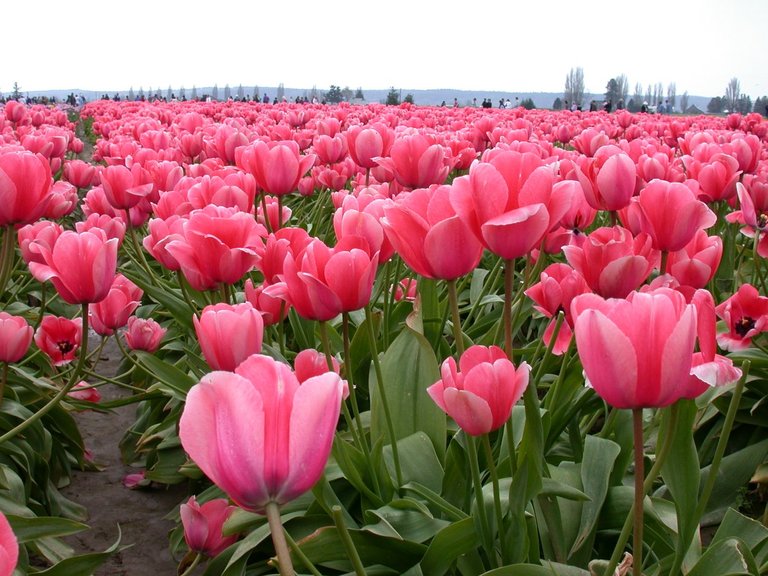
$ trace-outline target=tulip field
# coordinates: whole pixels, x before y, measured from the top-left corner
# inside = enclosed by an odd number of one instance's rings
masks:
[[[750,575],[768,574],[768,246],[768,122],[757,114],[722,117],[540,110],[232,102],[102,102],[71,109],[8,102],[0,111],[0,363],[0,574],[90,575],[130,540],[86,553],[74,553],[66,537],[88,531],[87,512],[61,493],[75,470],[96,470],[78,425],[77,412],[131,405],[136,417],[118,445],[125,463],[142,469],[133,484],[186,487],[166,543],[182,576],[331,575],[479,576]],[[99,360],[106,343],[120,350],[119,373],[107,374]],[[127,391],[119,403],[101,401],[104,386]]]

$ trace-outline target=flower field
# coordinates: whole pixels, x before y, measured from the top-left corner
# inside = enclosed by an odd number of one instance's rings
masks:
[[[168,543],[181,575],[344,574],[536,576],[764,574],[768,569],[768,435],[768,233],[768,123],[759,114],[697,117],[493,109],[211,102],[102,102],[66,110],[8,102],[0,112],[0,363],[0,574],[90,575],[126,541],[89,554],[74,554],[64,537],[87,530],[86,511],[60,494],[75,469],[95,469],[76,422],[76,411],[117,407],[101,401],[102,385],[128,389],[137,415],[119,445],[124,460],[145,470],[134,485],[187,485]],[[107,376],[99,366],[101,351],[111,338],[123,353],[119,374]]]

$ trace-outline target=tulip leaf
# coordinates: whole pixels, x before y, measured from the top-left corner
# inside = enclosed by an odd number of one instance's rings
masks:
[[[420,564],[423,573],[436,576],[440,576],[448,571],[455,560],[459,557],[470,552],[479,546],[478,537],[473,517],[468,517],[462,520],[455,522],[444,528],[434,536]]]
[[[419,431],[423,432],[429,438],[440,461],[445,457],[446,417],[428,395],[426,389],[440,378],[437,360],[431,347],[424,337],[409,328],[405,327],[383,356],[381,362],[384,390],[388,404],[396,442]],[[371,385],[371,438],[373,444],[381,440],[386,444],[391,444],[382,399],[377,386]],[[375,383],[376,377],[372,373],[370,381]]]
[[[45,570],[33,573],[39,576],[71,576],[77,574],[93,574],[95,570],[105,562],[120,549],[121,534],[118,534],[118,539],[105,551],[69,557],[58,562],[53,566]]]
[[[518,564],[511,566],[506,566],[485,572],[480,576],[590,576],[590,572],[581,568],[576,567],[549,561],[543,561],[541,565],[533,564]]]
[[[21,517],[8,514],[7,518],[19,542],[24,543],[47,537],[59,537],[74,534],[88,529],[87,525],[71,520],[65,518],[49,517]]]
[[[194,312],[180,295],[179,297],[180,292],[168,286],[158,287],[146,278],[146,274],[141,270],[133,271],[125,269],[123,273],[127,277],[144,291],[144,293],[170,313],[177,322],[188,329],[193,329],[193,324],[192,317]]]
[[[733,537],[737,537],[748,546],[754,555],[756,562],[760,565],[764,565],[768,560],[768,528],[759,522],[743,515],[730,507],[724,517],[717,531],[709,546],[714,546],[720,542]]]
[[[398,441],[397,445],[400,461],[403,483],[416,482],[436,492],[440,490],[443,477],[443,470],[432,443],[425,433],[417,432]],[[394,465],[391,446],[384,446],[384,459],[394,479]]]
[[[159,381],[158,387],[163,391],[168,393],[173,396],[183,400],[191,388],[197,383],[196,380],[175,366],[168,363],[154,355],[143,351],[135,351],[138,360],[147,371]]]
[[[396,535],[413,542],[423,543],[430,539],[443,528],[451,523],[447,521],[434,518],[424,505],[414,500],[406,499],[398,499],[391,502],[386,506],[373,510],[366,511],[365,515],[369,523],[378,522],[374,524],[365,525],[365,529],[375,531],[374,526],[382,525],[386,529],[392,529]]]
[[[748,547],[742,540],[735,538],[721,540],[709,547],[694,567],[688,572],[688,576],[758,576],[760,573],[754,558]]]

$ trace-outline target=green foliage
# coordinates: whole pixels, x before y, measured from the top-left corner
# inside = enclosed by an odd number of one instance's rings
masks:
[[[339,86],[331,85],[329,90],[324,94],[324,98],[327,102],[332,104],[342,102],[343,98],[342,92]]]
[[[400,92],[393,87],[392,86],[386,97],[385,102],[386,105],[400,105]]]

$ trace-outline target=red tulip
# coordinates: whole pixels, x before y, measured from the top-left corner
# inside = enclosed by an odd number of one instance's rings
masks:
[[[194,495],[185,503],[180,505],[180,515],[186,543],[190,550],[213,558],[237,540],[237,535],[225,536],[221,533],[225,523],[237,508],[230,505],[226,499],[222,498],[213,499],[201,505],[197,501]]]
[[[717,335],[717,341],[721,348],[731,351],[744,349],[749,347],[753,338],[768,329],[768,298],[760,295],[755,287],[749,284],[742,284],[736,293],[716,307],[716,313],[725,323],[728,329],[728,333],[721,333]]]
[[[441,380],[427,388],[427,392],[437,405],[451,417],[469,435],[476,436],[488,433],[501,427],[509,419],[513,405],[519,400],[528,384],[530,367],[525,361],[516,368],[501,348],[495,346],[487,347],[475,345],[467,349],[460,358],[458,370],[454,359],[450,357],[444,361],[441,367]]]
[[[239,506],[252,512],[263,513],[269,503],[281,505],[294,499],[311,488],[322,475],[333,441],[345,385],[337,373],[329,372],[309,379],[300,385],[291,368],[266,356],[254,355],[238,366],[235,372],[214,372],[207,375],[189,391],[179,425],[179,434],[183,447],[203,472]]]
[[[571,309],[574,319],[574,330],[577,348],[588,382],[609,405],[618,408],[641,408],[666,406],[681,398],[684,391],[683,385],[690,374],[696,334],[696,308],[685,303],[685,298],[678,292],[664,287],[645,293],[633,292],[625,299],[604,299],[595,294],[585,294],[573,299]]]
[[[213,370],[225,370],[232,371],[250,355],[261,353],[264,324],[261,315],[249,302],[233,305],[222,303],[205,307],[199,317],[192,316],[196,335],[206,361]]]
[[[48,315],[44,317],[34,336],[34,340],[39,349],[49,357],[56,367],[71,362],[75,357],[81,345],[82,339],[82,318],[72,320],[65,318]]]

